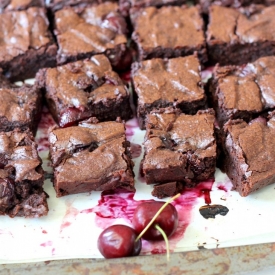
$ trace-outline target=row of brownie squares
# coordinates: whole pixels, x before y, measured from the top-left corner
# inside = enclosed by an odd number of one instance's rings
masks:
[[[54,32],[57,43],[49,30],[49,23],[44,8],[33,7],[23,11],[6,12],[0,15],[1,44],[0,67],[5,75],[12,80],[23,79],[34,76],[38,69],[45,67],[52,67],[85,58],[103,52],[109,59],[114,69],[119,71],[129,68],[132,59],[131,52],[127,46],[127,26],[126,21],[120,13],[118,8],[118,4],[114,2],[105,2],[100,4],[85,7],[67,7],[56,12],[54,16]],[[263,56],[275,55],[274,16],[275,6],[265,7],[261,5],[247,7],[240,9],[227,8],[214,5],[210,7],[208,24],[205,39],[204,23],[198,6],[166,6],[161,8],[149,7],[142,9],[133,10],[130,16],[133,27],[132,39],[136,44],[139,60],[155,58],[167,58],[190,55],[197,51],[201,64],[206,64],[209,58],[210,64],[244,64]],[[170,20],[162,20],[167,17]]]
[[[3,0],[0,4],[0,10],[1,12],[5,11],[24,10],[30,7],[49,7],[52,11],[56,11],[61,9],[67,6],[86,6],[90,4],[99,3],[104,2],[101,0]],[[130,8],[142,8],[150,6],[156,6],[158,7],[166,5],[179,5],[186,4],[187,0],[142,0],[144,1],[136,0],[119,0],[120,9],[122,13],[128,15]],[[207,13],[210,5],[214,4],[222,6],[238,8],[242,6],[247,6],[251,4],[258,4],[271,5],[275,4],[274,0],[198,0],[193,2],[201,5],[204,12]]]
[[[169,109],[169,105],[180,108],[181,104],[174,104],[177,97],[191,105],[196,88],[202,95],[205,104],[205,95],[202,88],[198,61],[194,55],[167,60],[155,59],[143,62],[149,68],[153,65],[152,70],[158,73],[155,79],[145,70],[139,74],[133,73],[133,81],[140,90],[146,82],[152,89],[143,89],[143,94],[156,93],[161,99],[161,105],[148,106],[147,114],[141,120],[143,125],[147,123],[145,146],[145,155],[142,165],[142,170],[147,183],[163,183],[154,189],[153,194],[161,197],[183,187],[182,183],[191,185],[214,175],[216,160],[216,143],[214,135],[214,113],[208,110],[199,112],[195,115],[185,115],[179,110]],[[241,119],[227,122],[218,142],[224,155],[223,167],[232,180],[235,188],[244,196],[264,185],[271,183],[274,177],[272,165],[274,155],[272,149],[273,143],[273,114],[268,118],[257,118],[248,124],[244,120],[248,121],[272,109],[275,57],[265,57],[244,66],[217,67],[210,85],[211,101],[216,110],[220,126],[228,119]],[[58,196],[85,191],[110,189],[119,187],[134,190],[134,182],[132,169],[133,165],[128,152],[129,146],[125,139],[124,126],[118,122],[107,122],[100,124],[96,118],[91,118],[77,126],[53,130],[50,135],[51,149],[51,156],[54,168],[54,185]],[[3,145],[7,140],[11,149],[4,149],[2,156],[2,172],[7,174],[1,178],[2,198],[1,213],[8,213],[12,215],[38,216],[47,213],[46,196],[41,187],[43,183],[43,173],[41,169],[41,160],[35,152],[35,145],[31,134],[14,129],[20,127],[22,131],[28,128],[35,132],[41,106],[41,94],[37,83],[32,87],[16,87],[3,79],[1,93],[4,113],[1,118],[7,128],[2,128]],[[46,97],[48,92],[56,95],[65,83],[66,90],[71,90],[75,102],[79,102],[84,94],[79,85],[96,90],[104,86],[102,95],[111,88],[111,95],[119,94],[117,86],[121,86],[118,76],[112,71],[108,60],[103,54],[87,60],[65,65],[59,68],[42,70],[38,75],[38,83],[48,83]],[[260,155],[264,164],[252,171],[250,161],[255,163]],[[259,150],[249,151],[256,140]],[[136,75],[141,76],[141,83],[137,85]],[[108,102],[108,97],[101,97],[102,101]],[[125,109],[128,104],[123,103],[120,107]],[[34,179],[29,178],[35,170]],[[32,157],[27,154],[21,152],[30,152]],[[87,75],[87,63],[90,73]],[[36,206],[30,207],[30,201]],[[153,89],[162,86],[163,94],[161,89]],[[80,173],[75,173],[76,166]],[[174,72],[182,70],[179,75]],[[55,82],[58,86],[50,86]],[[18,173],[25,171],[20,177]],[[177,92],[173,87],[179,88]],[[48,73],[51,77],[47,80]],[[258,107],[262,102],[262,108]],[[179,76],[184,76],[183,80]],[[104,156],[101,160],[100,155]],[[87,169],[88,164],[91,168]]]

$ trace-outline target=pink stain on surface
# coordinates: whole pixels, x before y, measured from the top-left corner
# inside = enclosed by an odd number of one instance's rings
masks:
[[[42,230],[43,235],[44,234],[45,234],[49,233],[45,230]]]
[[[45,106],[42,111],[42,116],[40,122],[38,126],[39,132],[39,137],[36,141],[38,144],[38,150],[39,152],[43,151],[47,151],[49,149],[48,134],[48,129],[55,125],[56,125],[49,111]]]
[[[142,150],[142,146],[138,144],[134,143],[131,142],[131,144],[130,151],[133,159],[136,158],[138,158],[141,154]]]
[[[52,246],[52,241],[48,241],[44,243],[39,244],[41,245],[40,246],[44,247],[51,246]]]
[[[137,128],[138,130],[139,125],[138,127],[138,122],[136,118],[132,119],[126,122],[125,126],[126,128],[126,137],[128,140],[133,136],[135,132],[134,132]]]
[[[76,219],[77,215],[79,214],[79,210],[72,206],[72,203],[74,203],[70,201],[66,201],[66,212],[63,218],[60,228],[60,233],[66,228],[70,226]]]

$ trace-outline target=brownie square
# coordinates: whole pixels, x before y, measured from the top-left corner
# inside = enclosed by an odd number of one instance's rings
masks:
[[[196,56],[181,57],[170,59],[156,59],[148,60],[133,64],[132,71],[132,79],[134,89],[138,97],[137,110],[137,115],[140,128],[144,129],[144,124],[146,115],[155,108],[159,108],[173,106],[180,108],[184,113],[195,114],[199,108],[205,108],[206,98],[201,79],[201,74],[199,62]]]
[[[275,55],[275,6],[266,7],[262,6],[252,6],[240,9],[236,9],[212,5],[209,10],[209,24],[207,30],[207,42],[209,59],[211,64],[219,63],[221,65],[239,65],[254,61],[259,57]]]
[[[210,96],[214,108],[216,112],[219,125],[222,126],[228,119],[237,119],[239,118],[248,121],[262,113],[275,108],[275,57],[273,56],[260,58],[253,63],[249,63],[245,66],[226,66],[224,67],[216,66],[214,70],[212,79],[210,81]]]
[[[119,117],[124,120],[131,118],[132,114],[130,103],[130,96],[128,91],[119,77],[112,69],[111,65],[107,57],[103,55],[96,55],[87,60],[78,61],[54,68],[49,68],[41,70],[37,75],[37,80],[40,86],[44,88],[46,92],[45,95],[49,108],[56,121],[61,127],[70,126],[81,120],[91,117],[95,117],[100,121],[115,120]]]
[[[129,143],[126,139],[125,132],[125,128],[123,123],[111,121],[99,123],[94,117],[90,119],[82,122],[77,126],[65,128],[54,129],[49,133],[50,151],[50,155],[54,172],[54,187],[56,191],[57,197],[84,192],[111,190],[118,188],[133,191],[135,190],[134,183],[133,163],[131,160],[129,152]]]
[[[48,211],[47,199],[47,194],[43,191],[44,175],[42,167],[42,162],[37,151],[37,146],[31,133],[27,131],[22,133],[18,128],[10,132],[0,132],[0,142],[1,146],[0,151],[0,215],[8,215],[11,217],[19,216],[28,217],[38,217],[47,215]]]
[[[131,38],[136,42],[139,54],[139,60],[155,58],[169,58],[173,57],[186,56],[197,52],[199,59],[204,64],[207,60],[206,46],[204,34],[204,24],[198,6],[192,6],[191,7],[183,6],[179,7],[175,6],[165,6],[160,8],[150,7],[140,9],[131,14],[131,20],[134,27],[134,31]]]
[[[42,98],[40,90],[36,84],[32,86],[27,84],[20,86],[21,87],[11,84],[10,85],[7,81],[0,79],[0,132],[6,132],[14,130],[16,127],[22,131],[31,130],[35,135],[41,115],[42,103]]]
[[[89,6],[85,8],[78,8],[68,7],[58,11],[55,14],[55,32],[59,48],[58,50],[57,59],[58,64],[63,64],[69,62],[91,57],[93,55],[103,53],[108,57],[112,65],[117,69],[124,69],[125,56],[128,54],[126,47],[127,39],[127,26],[124,17],[118,12],[118,3],[106,2],[101,4]]]
[[[223,165],[223,169],[231,180],[234,188],[239,192],[241,196],[246,196],[255,191],[269,184],[274,183],[275,179],[275,117],[273,112],[267,121],[261,118],[253,120],[249,124],[241,119],[227,122],[224,127],[225,136]]]
[[[214,135],[214,122],[215,118],[213,110],[200,111],[193,115],[184,114],[172,108],[166,108],[160,110],[151,112],[147,117],[146,122],[146,130],[144,146],[145,153],[143,159],[141,171],[145,178],[147,184],[156,183],[163,183],[179,181],[190,186],[196,185],[199,182],[210,178],[214,176],[216,161],[216,143]]]
[[[8,11],[23,10],[25,10],[31,7],[45,7],[44,0],[1,0],[0,3],[0,13]]]
[[[129,12],[131,8],[138,9],[147,7],[152,6],[158,7],[170,5],[178,5],[178,6],[186,3],[188,1],[184,0],[119,0],[119,4],[120,10],[124,16],[129,16]]]
[[[0,29],[1,27],[0,38],[1,43],[0,50],[0,66],[3,70],[4,75],[12,80],[25,80],[23,79],[34,77],[37,71],[41,68],[54,66],[56,62],[56,55],[57,47],[54,42],[51,34],[48,29],[49,23],[46,15],[46,11],[42,8],[33,7],[23,11],[17,11],[0,14]]]

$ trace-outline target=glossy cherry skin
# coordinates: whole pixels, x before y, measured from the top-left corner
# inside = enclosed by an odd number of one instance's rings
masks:
[[[154,227],[157,223],[161,229],[166,233],[167,237],[169,237],[176,231],[178,224],[178,214],[176,208],[172,204],[168,204],[159,215],[153,223],[142,237],[143,239],[148,240],[163,240],[163,237],[159,231]],[[147,225],[152,219],[157,212],[162,206],[165,202],[159,202],[156,201],[152,202],[144,202],[139,205],[135,210],[133,217],[132,223],[137,233],[140,234]]]
[[[101,254],[106,258],[116,258],[123,257],[136,256],[140,253],[142,245],[141,240],[135,241],[137,237],[136,231],[132,228],[125,225],[117,225],[113,225],[105,229],[100,235],[97,242],[98,248]]]

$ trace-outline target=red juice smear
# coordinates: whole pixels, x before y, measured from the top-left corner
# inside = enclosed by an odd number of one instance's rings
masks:
[[[130,149],[131,155],[133,159],[136,158],[138,158],[141,154],[142,150],[142,146],[138,144],[131,142],[131,146]]]
[[[45,234],[49,233],[45,230],[42,230],[43,235],[44,234]]]
[[[51,246],[52,246],[52,241],[48,241],[44,243],[39,244],[41,245],[40,246],[44,247]]]
[[[66,208],[67,206],[66,212],[63,218],[60,228],[60,233],[66,228],[70,226],[75,220],[77,215],[79,214],[79,210],[77,209],[72,206],[72,202],[68,201],[66,201]]]
[[[138,122],[136,118],[132,119],[126,122],[125,126],[126,130],[126,138],[129,140],[134,134],[135,129],[138,129]]]
[[[225,186],[221,185],[217,186],[218,189],[223,191],[228,192],[227,188]]]

